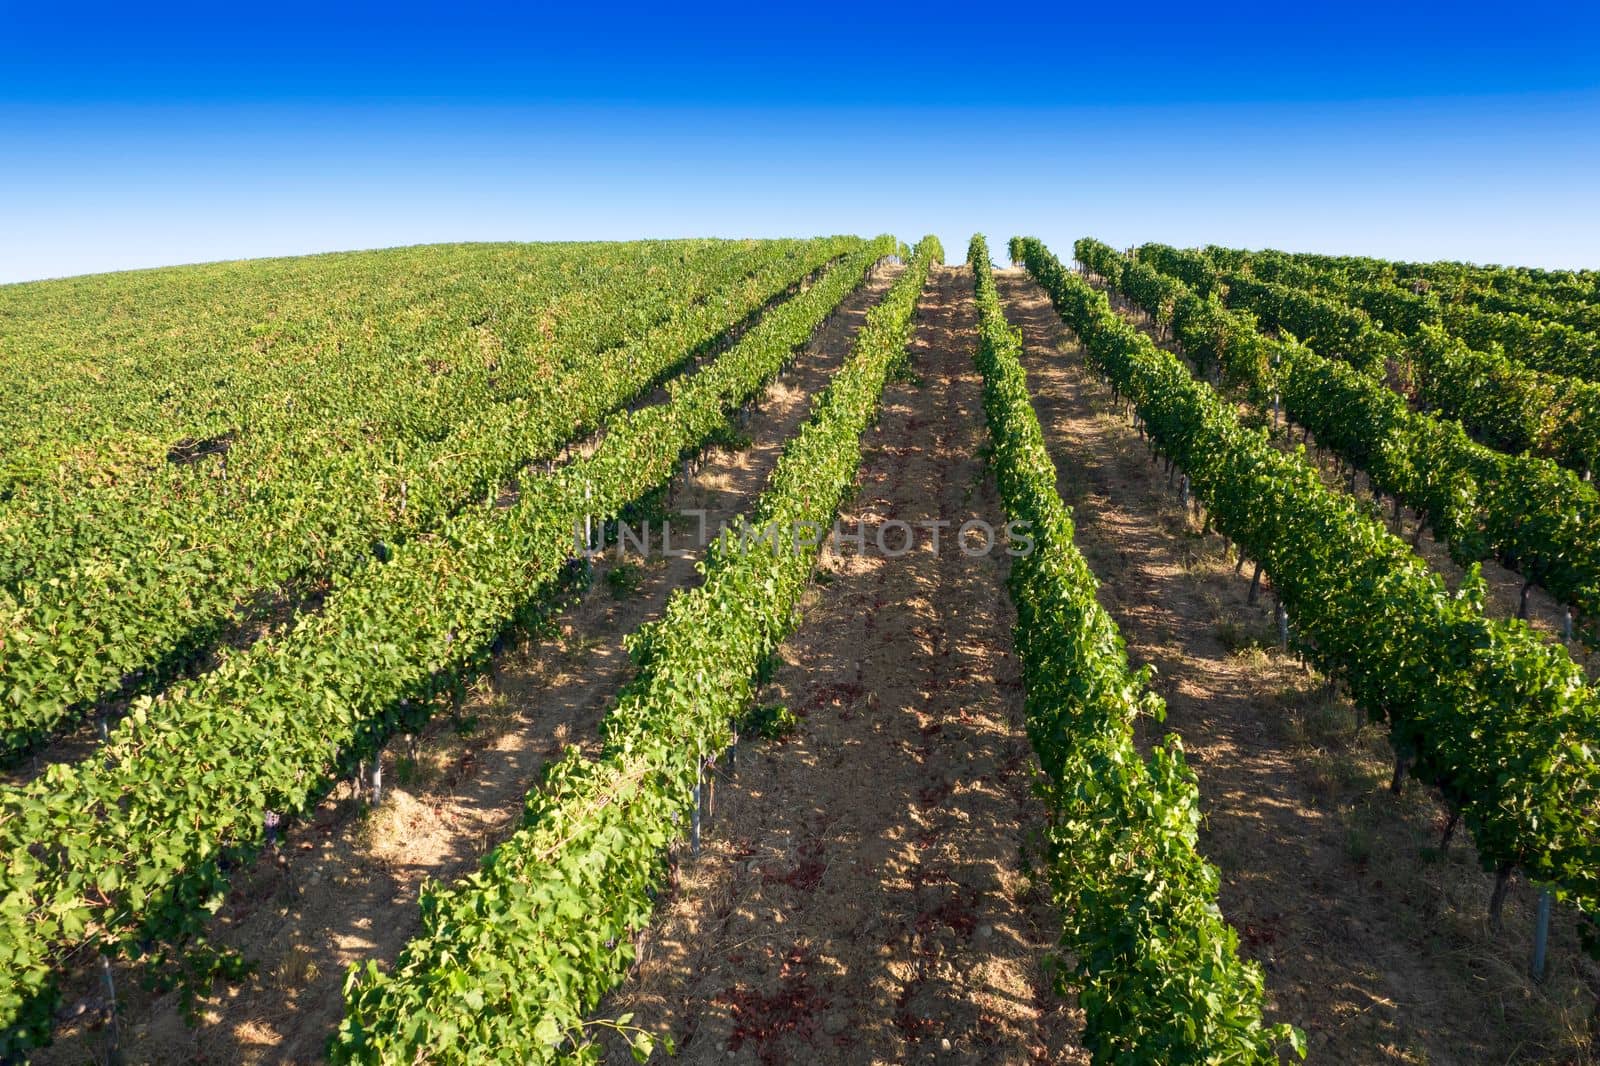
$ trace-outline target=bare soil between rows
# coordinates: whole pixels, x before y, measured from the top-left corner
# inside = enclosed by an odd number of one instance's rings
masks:
[[[419,926],[418,893],[427,880],[453,880],[472,871],[495,844],[515,829],[524,797],[547,762],[573,743],[593,745],[601,717],[634,671],[622,638],[659,614],[673,590],[699,583],[699,550],[677,555],[598,564],[594,584],[579,603],[559,616],[553,633],[500,656],[461,711],[462,731],[446,715],[422,735],[414,764],[399,741],[386,754],[386,789],[382,804],[371,809],[350,784],[343,785],[247,870],[239,871],[211,933],[220,946],[240,952],[255,968],[240,984],[222,984],[200,1004],[199,1025],[186,1025],[177,996],[144,991],[137,967],[117,966],[118,1026],[124,1061],[132,1063],[294,1063],[323,1061],[325,1044],[343,1016],[342,987],[349,965],[390,964]],[[842,363],[866,315],[904,268],[884,263],[831,315],[763,398],[744,428],[749,447],[706,452],[692,473],[673,482],[669,511],[703,511],[709,529],[749,508],[816,395]],[[63,992],[69,1017],[52,1046],[34,1054],[39,1063],[106,1061],[109,1032],[97,967],[72,975]],[[673,547],[695,549],[696,520],[675,522]]]
[[[596,1012],[672,1037],[684,1063],[1086,1063],[1076,1005],[1054,992],[1047,967],[1060,923],[1031,867],[1044,812],[1031,790],[1036,764],[1026,738],[1003,550],[966,554],[952,536],[965,518],[1005,524],[986,462],[970,271],[936,269],[919,306],[911,372],[886,390],[881,422],[867,433],[858,494],[840,516],[872,537],[890,521],[951,523],[937,553],[924,533],[907,556],[829,550],[763,701],[788,705],[803,720],[785,741],[743,743],[737,767],[720,766],[700,857],[682,856],[633,974]],[[1306,1029],[1313,1061],[1420,1063],[1586,1062],[1597,970],[1580,952],[1569,915],[1557,916],[1546,983],[1526,977],[1534,895],[1515,884],[1501,932],[1487,924],[1489,882],[1464,835],[1438,853],[1444,810],[1413,782],[1399,798],[1388,793],[1389,746],[1376,728],[1357,729],[1350,704],[1275,643],[1270,592],[1247,605],[1248,577],[1182,506],[1037,286],[1018,271],[996,273],[1009,318],[1023,330],[1031,389],[1083,548],[1135,664],[1154,663],[1169,715],[1161,729],[1182,735],[1207,814],[1201,849],[1221,869],[1221,910],[1265,972],[1269,1016]],[[568,743],[592,743],[599,718],[632,672],[621,638],[660,612],[672,590],[697,582],[692,558],[634,563],[596,584],[550,636],[504,655],[464,711],[465,733],[439,722],[376,811],[343,787],[234,883],[214,934],[257,964],[253,974],[204,1000],[198,1027],[185,1026],[175,997],[140,992],[134,970],[117,969],[122,1051],[127,1062],[317,1062],[342,1013],[341,987],[349,964],[393,960],[418,926],[417,892],[428,878],[459,878],[512,828],[539,769]],[[673,508],[706,508],[712,523],[746,508],[895,271],[883,269],[826,324],[749,425],[750,449],[716,453],[674,489]],[[83,1008],[35,1062],[106,1061],[107,1038],[97,972],[87,967],[68,984],[68,1003]],[[608,1062],[632,1061],[619,1041],[607,1038]]]
[[[1203,535],[1134,430],[1114,411],[1109,389],[1083,366],[1083,351],[1054,312],[1044,292],[1020,271],[1001,271],[996,277],[1011,320],[1023,330],[1030,385],[1060,477],[1059,491],[1075,509],[1076,539],[1102,583],[1100,597],[1127,639],[1130,660],[1157,666],[1154,685],[1168,703],[1165,730],[1180,734],[1198,779],[1206,822],[1201,848],[1222,872],[1222,913],[1239,932],[1242,953],[1264,964],[1270,1019],[1291,1021],[1307,1031],[1312,1061],[1424,1063],[1587,1062],[1587,1021],[1600,981],[1580,950],[1570,914],[1552,925],[1550,977],[1542,986],[1527,978],[1535,895],[1524,882],[1514,885],[1500,933],[1486,919],[1492,878],[1483,873],[1464,832],[1442,856],[1437,850],[1445,809],[1413,781],[1398,798],[1388,792],[1392,754],[1379,728],[1356,728],[1353,706],[1278,646],[1270,590],[1248,605],[1249,567],[1239,574],[1220,537]]]
[[[1451,556],[1448,543],[1437,539],[1432,530],[1408,509],[1402,508],[1397,521],[1392,498],[1377,492],[1370,477],[1363,471],[1343,471],[1338,456],[1330,449],[1324,448],[1307,428],[1285,418],[1281,427],[1274,427],[1274,440],[1279,448],[1290,452],[1301,444],[1331,491],[1352,491],[1357,497],[1375,503],[1390,531],[1410,544],[1414,552],[1454,590],[1461,588],[1469,572]],[[1566,605],[1539,585],[1528,585],[1523,575],[1490,557],[1477,563],[1486,588],[1483,612],[1492,618],[1511,619],[1524,612],[1523,618],[1533,630],[1552,643],[1560,645],[1576,663],[1583,667],[1591,680],[1600,678],[1600,648],[1589,648],[1579,637],[1563,638]],[[1185,359],[1181,344],[1163,338],[1149,315],[1124,297],[1104,285],[1103,280],[1092,276],[1091,280],[1129,320],[1138,325],[1159,347]],[[1237,406],[1241,414],[1266,415],[1242,399]],[[1525,607],[1522,601],[1524,586],[1528,587]]]
[[[1005,590],[1005,551],[969,555],[955,546],[954,531],[970,517],[1004,527],[1003,514],[982,451],[987,438],[975,366],[976,322],[969,270],[936,269],[919,306],[910,377],[886,389],[881,422],[866,435],[858,496],[841,510],[845,525],[860,524],[873,542],[886,522],[950,522],[938,553],[925,531],[910,554],[895,558],[851,548],[828,554],[764,701],[781,702],[803,717],[799,732],[785,741],[751,746],[719,781],[703,853],[680,863],[675,891],[644,940],[636,973],[599,1012],[671,1037],[684,1063],[804,1064],[930,1061],[1015,1064],[1083,1061],[1075,1007],[1054,993],[1044,967],[1060,923],[1026,861],[1044,814],[1030,787],[1036,767],[1023,726],[1020,673],[1009,635],[1015,619]],[[619,1041],[608,1061],[631,1061]],[[895,526],[884,538],[897,547],[903,534]]]

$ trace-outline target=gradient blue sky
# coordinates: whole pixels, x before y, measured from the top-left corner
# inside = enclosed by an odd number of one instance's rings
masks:
[[[697,6],[308,4],[18,4],[0,0],[0,281],[193,261],[437,241],[893,232],[907,239],[936,231],[955,259],[978,228],[997,242],[1024,230],[1061,246],[1087,232],[1121,245],[1150,239],[1560,266],[1600,266],[1600,5],[1347,4],[990,4]]]

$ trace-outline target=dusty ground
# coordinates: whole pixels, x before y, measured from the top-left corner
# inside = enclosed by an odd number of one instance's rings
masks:
[[[1027,872],[1033,830],[1043,817],[1028,788],[1033,763],[1024,734],[1003,556],[931,550],[926,531],[908,556],[830,554],[765,698],[804,715],[794,738],[744,744],[738,767],[722,769],[702,857],[683,862],[635,974],[599,1012],[672,1035],[688,1063],[1082,1062],[1075,1007],[1052,993],[1043,968],[1058,921]],[[1150,662],[1198,776],[1207,823],[1202,848],[1223,872],[1222,910],[1266,969],[1270,1016],[1307,1029],[1314,1062],[1581,1062],[1598,975],[1578,951],[1570,915],[1557,913],[1546,984],[1526,979],[1533,893],[1516,885],[1499,933],[1485,919],[1489,884],[1463,835],[1441,856],[1442,809],[1418,787],[1390,796],[1388,744],[1376,729],[1355,730],[1350,704],[1275,645],[1270,591],[1247,607],[1247,580],[1179,504],[1035,285],[1009,270],[997,276],[1013,320],[1023,328],[1034,395],[1084,547],[1136,663]],[[657,562],[604,574],[553,636],[504,657],[464,711],[464,735],[443,722],[423,739],[417,762],[389,759],[389,797],[375,813],[345,787],[251,870],[240,874],[215,931],[259,964],[253,976],[205,1001],[201,1026],[185,1028],[173,998],[140,993],[132,971],[117,971],[123,1048],[130,1062],[314,1062],[341,1013],[344,968],[367,958],[392,959],[416,927],[416,892],[426,878],[460,876],[508,829],[539,766],[565,742],[585,740],[629,670],[620,638],[659,611],[671,589],[695,581],[689,561]],[[912,376],[889,387],[882,424],[869,434],[860,495],[845,511],[872,534],[887,520],[998,518],[972,355],[973,312],[967,271],[943,270],[924,293]],[[672,502],[728,515],[746,505],[886,278],[836,316],[749,426],[753,448],[714,455]],[[86,969],[70,985],[67,1003],[86,1007],[39,1062],[106,1061],[96,976]]]
[[[747,744],[735,770],[724,772],[703,855],[680,865],[677,892],[646,939],[637,975],[602,1006],[601,1017],[634,1014],[633,1024],[671,1034],[687,1063],[1082,1062],[1074,1007],[1053,994],[1042,968],[1059,922],[1028,876],[1024,856],[1044,815],[1028,788],[1034,760],[1021,724],[1021,682],[1009,635],[1014,619],[1004,586],[1005,554],[966,556],[946,533],[937,556],[925,531],[914,553],[898,558],[831,552],[766,698],[805,716],[797,735],[783,742]],[[920,307],[912,377],[887,389],[883,420],[868,436],[859,497],[844,508],[846,528],[861,521],[872,538],[885,520],[982,519],[1003,526],[998,499],[980,451],[987,439],[973,358],[975,313],[967,270],[936,272]],[[892,526],[885,540],[898,547],[903,533]],[[611,1062],[629,1061],[621,1047],[612,1047]]]
[[[1109,390],[1082,369],[1080,350],[1035,284],[1011,270],[997,278],[1011,318],[1024,330],[1030,383],[1059,470],[1062,495],[1076,508],[1078,541],[1102,582],[1102,598],[1127,637],[1131,659],[1157,665],[1156,686],[1169,702],[1167,728],[1183,735],[1208,819],[1202,849],[1222,869],[1222,912],[1239,931],[1244,952],[1265,963],[1272,1018],[1292,1020],[1307,1030],[1313,1060],[1328,1062],[1480,1063],[1580,1061],[1595,975],[1578,950],[1570,916],[1558,916],[1552,932],[1550,979],[1540,987],[1525,976],[1531,937],[1533,893],[1520,883],[1511,893],[1502,934],[1488,929],[1486,906],[1492,880],[1481,872],[1464,833],[1442,858],[1436,851],[1444,810],[1413,783],[1398,799],[1387,791],[1391,753],[1378,729],[1354,730],[1352,707],[1277,647],[1270,593],[1247,607],[1249,569],[1238,576],[1218,537],[1202,537],[1131,427],[1113,413]]]
[[[222,653],[241,650],[290,628],[301,613],[320,611],[328,589],[325,582],[308,589],[282,589],[258,597],[253,607],[225,626],[209,648],[189,662],[171,682],[217,669]],[[114,728],[132,700],[126,696],[102,700],[103,719],[90,716],[65,727],[65,731],[25,755],[14,756],[8,763],[0,759],[0,782],[18,787],[35,779],[53,764],[71,764],[90,755],[101,745],[101,723]],[[758,321],[765,310],[808,288],[823,272],[820,268],[726,329],[716,340],[659,380],[654,388],[639,393],[624,407],[634,410],[669,400],[668,382],[687,376],[733,346]],[[595,453],[603,436],[603,426],[566,444],[557,458],[524,465],[500,493],[497,506],[510,506],[519,496],[518,482]]]
[[[621,639],[661,611],[672,589],[697,582],[698,551],[687,557],[601,565],[584,600],[559,618],[559,632],[502,656],[462,711],[464,733],[445,718],[421,738],[415,763],[399,741],[386,754],[386,796],[374,811],[349,786],[339,787],[308,821],[289,832],[281,848],[234,877],[234,889],[214,925],[216,939],[256,963],[255,973],[202,1002],[199,1027],[185,1026],[175,995],[154,997],[140,989],[137,971],[122,966],[116,974],[121,1042],[127,1062],[320,1062],[324,1043],[343,1015],[342,984],[350,964],[392,960],[418,926],[417,894],[427,878],[450,880],[468,872],[513,826],[526,792],[544,763],[572,742],[593,741],[599,718],[632,670]],[[705,509],[710,527],[746,509],[759,491],[786,441],[807,414],[810,400],[841,363],[866,313],[903,268],[883,265],[827,322],[766,396],[743,430],[752,440],[748,449],[709,452],[693,476],[675,483],[669,509]],[[37,1062],[105,1061],[108,1043],[96,973],[77,974],[65,993],[69,1011],[82,1007]],[[686,538],[697,532],[692,517],[678,524]]]

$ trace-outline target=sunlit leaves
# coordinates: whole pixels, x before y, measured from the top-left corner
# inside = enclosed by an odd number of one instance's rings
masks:
[[[588,1056],[593,1027],[627,1024],[587,1022],[586,1015],[632,962],[632,937],[648,922],[664,871],[663,846],[681,836],[701,762],[730,743],[732,722],[747,704],[759,664],[787,631],[818,551],[742,550],[732,532],[711,550],[702,586],[676,594],[646,636],[650,653],[603,723],[604,750],[592,761],[573,751],[547,773],[543,787],[530,795],[522,828],[493,852],[483,872],[454,887],[431,886],[423,896],[424,927],[387,974],[371,968],[346,983],[346,1016],[331,1049],[335,1061],[550,1062],[565,1055]],[[884,382],[903,355],[913,309],[930,264],[942,253],[929,238],[858,334],[850,358],[813,406],[812,417],[786,447],[749,521],[792,528],[803,521],[826,525],[859,466],[861,434],[873,416]]]
[[[1050,880],[1063,920],[1062,948],[1070,962],[1062,974],[1085,1013],[1084,1043],[1100,1062],[1278,1063],[1280,1046],[1304,1055],[1304,1036],[1287,1025],[1262,1025],[1262,970],[1238,959],[1235,936],[1216,910],[1217,873],[1195,850],[1200,815],[1197,788],[1176,736],[1168,737],[1146,761],[1134,747],[1134,724],[1140,716],[1162,717],[1161,699],[1146,689],[1148,674],[1131,670],[1117,626],[1096,600],[1097,581],[1072,541],[1072,519],[1056,488],[1056,473],[1030,400],[1017,336],[1006,322],[992,278],[987,247],[980,235],[970,245],[980,316],[979,364],[993,449],[993,465],[1009,520],[1027,522],[1037,538],[1035,552],[1012,561],[1009,582],[1019,615],[1014,637],[1023,666],[1028,729],[1044,772],[1042,793],[1050,813]],[[1121,272],[1113,260],[1090,249],[1086,260],[1097,273]],[[1158,301],[1164,289],[1152,284],[1145,293]],[[1016,241],[1012,253],[1037,256]]]
[[[1263,564],[1314,662],[1347,684],[1354,699],[1374,720],[1387,723],[1395,750],[1413,759],[1410,771],[1459,808],[1486,865],[1519,868],[1589,913],[1600,908],[1600,801],[1600,698],[1564,651],[1520,623],[1485,619],[1474,596],[1456,597],[1408,548],[1346,495],[1326,489],[1302,456],[1286,454],[1240,423],[1231,406],[1111,310],[1105,297],[1066,269],[1038,241],[1027,241],[1027,264],[1085,344],[1091,360],[1134,402],[1150,434],[1187,474],[1217,528]]]

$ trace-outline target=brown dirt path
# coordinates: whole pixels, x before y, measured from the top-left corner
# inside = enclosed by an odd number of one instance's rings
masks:
[[[1490,883],[1461,833],[1445,858],[1436,855],[1443,810],[1414,783],[1397,799],[1387,791],[1390,751],[1379,729],[1355,731],[1349,701],[1328,694],[1320,678],[1277,650],[1270,593],[1247,607],[1248,571],[1238,576],[1218,537],[1203,537],[1126,421],[1113,414],[1109,390],[1082,367],[1082,352],[1039,288],[1018,270],[996,274],[1009,318],[1024,331],[1030,386],[1058,469],[1062,496],[1076,508],[1077,540],[1102,582],[1101,599],[1123,631],[1132,661],[1157,665],[1156,687],[1169,703],[1166,728],[1183,736],[1207,818],[1202,849],[1222,870],[1222,913],[1240,932],[1242,951],[1265,964],[1271,1016],[1306,1028],[1313,1061],[1444,1063],[1582,1061],[1581,1038],[1593,997],[1583,988],[1593,969],[1582,962],[1569,922],[1553,927],[1550,982],[1538,987],[1526,978],[1533,895],[1524,884],[1513,890],[1503,934],[1490,931],[1485,916]]]
[[[888,519],[952,521],[936,556],[925,530],[915,551],[899,558],[830,552],[765,698],[805,716],[798,734],[784,742],[747,744],[736,768],[722,778],[703,856],[680,865],[678,888],[644,942],[636,976],[603,1006],[602,1017],[634,1013],[634,1023],[673,1035],[685,1063],[1083,1062],[1074,1007],[1054,995],[1040,966],[1053,944],[1059,920],[1026,872],[1023,856],[1044,815],[1029,787],[1035,763],[1023,729],[1019,669],[1011,648],[1005,553],[967,556],[955,547],[953,530],[969,517],[1003,525],[1001,509],[981,452],[987,439],[973,354],[976,341],[970,272],[947,267],[935,272],[920,305],[911,376],[886,390],[883,419],[867,436],[859,497],[844,507],[845,529],[860,521],[871,539]],[[900,526],[884,532],[891,549],[903,541]],[[611,1048],[611,1062],[629,1061],[621,1047]]]
[[[461,712],[473,729],[462,736],[445,717],[421,737],[415,767],[398,764],[405,745],[393,743],[387,757],[384,804],[371,812],[348,784],[340,786],[307,821],[288,832],[282,848],[236,875],[227,903],[212,926],[216,940],[258,964],[255,972],[239,985],[222,986],[202,1003],[199,1027],[185,1026],[175,995],[153,996],[139,988],[138,971],[122,966],[117,974],[122,1045],[127,1062],[173,1063],[316,1062],[343,1014],[342,985],[349,964],[391,961],[418,927],[417,893],[427,879],[451,880],[475,869],[482,856],[513,828],[525,795],[544,763],[573,742],[593,743],[599,718],[633,670],[621,639],[661,611],[673,589],[699,582],[697,550],[688,556],[629,562],[617,585],[605,578],[617,565],[599,562],[594,585],[579,603],[559,617],[557,633],[501,656]],[[885,264],[827,320],[791,366],[769,390],[744,429],[752,445],[737,451],[711,450],[691,477],[674,482],[670,510],[705,509],[709,530],[749,507],[816,394],[841,364],[867,312],[904,268]],[[34,1060],[40,1063],[102,1061],[107,1046],[96,972],[79,974],[65,992],[68,1005],[81,1011]],[[673,548],[692,548],[697,522],[689,517],[676,522]]]

